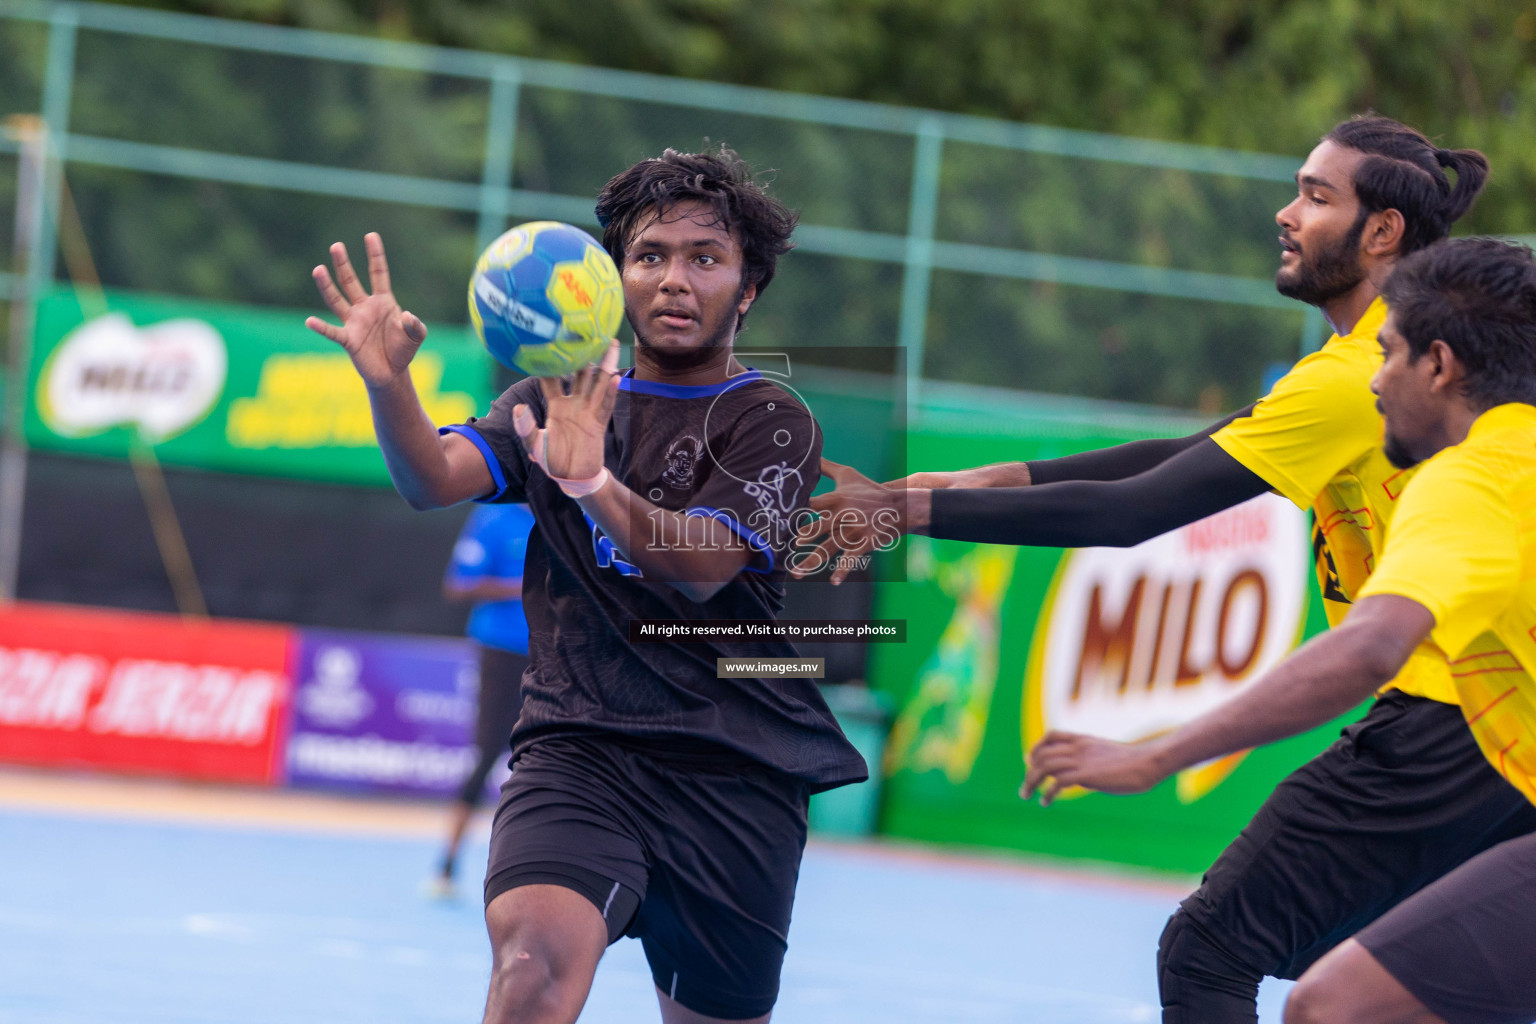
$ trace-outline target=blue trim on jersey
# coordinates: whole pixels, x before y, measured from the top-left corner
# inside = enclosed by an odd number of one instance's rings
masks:
[[[744,373],[728,379],[720,384],[708,385],[680,385],[638,380],[633,377],[634,371],[633,366],[620,379],[619,390],[668,398],[686,399],[716,396],[742,384],[763,379],[760,372],[750,368]]]
[[[694,506],[682,511],[684,515],[690,517],[705,517],[713,519],[726,525],[743,538],[758,553],[765,556],[767,560],[767,568],[757,568],[749,563],[744,568],[748,571],[764,574],[772,573],[775,565],[775,556],[772,548],[762,535],[745,527],[730,512],[706,506]]]
[[[583,508],[583,516],[591,530],[596,564],[601,568],[613,568],[625,577],[645,578],[642,570],[637,566],[625,560],[611,540],[602,533],[601,528]]]
[[[508,489],[508,483],[500,463],[487,441],[470,426],[463,424],[456,424],[438,428],[439,435],[454,433],[465,437],[473,443],[480,452],[487,465],[496,490],[475,500],[481,502],[490,501],[502,495]]]

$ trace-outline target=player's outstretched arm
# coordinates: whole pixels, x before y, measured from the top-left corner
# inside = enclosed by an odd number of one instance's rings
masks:
[[[1353,607],[1344,623],[1310,641],[1241,694],[1174,731],[1131,745],[1079,734],[1051,731],[1028,754],[1028,770],[1019,795],[1027,799],[1038,791],[1047,806],[1067,786],[1078,786],[1121,795],[1145,791],[1179,770],[1210,759],[1284,739],[1328,722],[1351,709],[1396,675],[1416,647],[1435,626],[1434,616],[1422,604],[1399,595],[1381,594],[1366,597]]]
[[[1271,489],[1268,483],[1207,438],[1152,468],[1133,477],[1107,481],[1066,481],[1020,489],[952,490],[917,492],[909,504],[912,532],[922,532],[938,538],[1049,547],[1132,546],[1247,500]]]
[[[307,327],[342,346],[366,385],[377,439],[396,488],[414,509],[440,508],[489,493],[493,486],[489,471],[472,443],[455,434],[440,436],[422,407],[410,377],[409,365],[427,335],[426,325],[412,313],[402,310],[393,295],[382,239],[376,232],[365,236],[371,292],[362,285],[342,243],[334,243],[330,250],[336,277],[323,265],[316,266],[311,274],[325,303],[342,322],[339,327],[314,316],[306,320]]]
[[[1254,408],[1250,405],[1196,433],[1185,437],[1146,439],[1049,460],[1000,463],[963,470],[913,473],[904,478],[889,482],[887,486],[915,489],[1018,487],[1074,480],[1106,481],[1124,479],[1147,471],[1207,438],[1234,420],[1251,414]]]
[[[819,557],[805,560],[804,565],[819,566],[829,562],[836,551],[854,555],[889,547],[893,536],[914,533],[965,541],[1051,547],[1130,546],[1243,502],[1269,489],[1269,485],[1206,437],[1147,471],[1130,478],[1107,481],[1073,481],[1018,488],[956,489],[903,489],[877,484],[853,470],[824,460],[823,472],[837,480],[837,490],[811,499],[810,507],[822,517],[804,527],[798,538],[801,543],[818,543]],[[838,570],[831,579],[837,584],[847,572]]]

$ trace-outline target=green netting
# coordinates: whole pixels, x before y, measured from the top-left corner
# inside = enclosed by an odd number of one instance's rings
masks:
[[[951,143],[945,147],[943,181],[936,234],[942,240],[1024,249],[1076,257],[1253,277],[1272,276],[1277,260],[1275,212],[1294,195],[1294,186],[1250,179]]]
[[[1104,399],[1129,400],[1214,413],[1246,405],[1257,396],[1263,378],[1272,364],[1292,362],[1302,321],[1300,312],[1035,282],[1007,280],[936,271],[929,311],[925,375],[931,378]]]
[[[798,245],[748,324],[752,345],[913,346],[911,365],[934,380],[1214,411],[1250,402],[1268,370],[1295,357],[1303,340],[1301,307],[1274,296],[1275,209],[1287,199],[1286,160],[832,100],[99,5],[0,0],[0,108],[51,113],[68,127],[65,170],[104,283],[112,287],[267,305],[315,306],[308,272],[338,237],[357,248],[366,229],[384,233],[401,298],[432,323],[464,322],[464,283],[481,244],[514,222],[540,217],[591,224],[593,198],[605,179],[641,157],[726,141],[772,175],[775,190],[803,212]],[[9,253],[16,161],[0,149],[0,250]]]
[[[0,123],[15,113],[35,113],[40,111],[44,68],[46,64],[46,26],[32,22],[0,19]]]
[[[14,248],[10,243],[14,237],[17,194],[18,158],[13,154],[0,152],[0,271],[7,272],[13,270]]]
[[[912,182],[912,140],[910,136],[757,116],[529,87],[522,90],[515,181],[519,188],[593,196],[613,173],[668,146],[689,152],[724,141],[756,165],[774,172],[775,189],[801,212],[805,223],[896,234],[905,233]]]
[[[79,134],[293,162],[478,183],[484,158],[489,91],[485,81],[381,67],[373,67],[82,30],[78,38],[70,129]]]
[[[893,345],[897,334],[901,267],[893,264],[799,252],[784,259],[763,300],[751,313],[743,341],[755,345],[775,344],[834,347],[845,346],[876,347]]]
[[[82,165],[71,170],[71,185],[102,281],[108,286],[165,294],[297,308],[318,307],[319,300],[308,270],[327,259],[329,243],[341,239],[362,267],[364,233],[374,229],[384,236],[398,296],[428,322],[462,323],[467,319],[465,288],[474,260],[475,217],[467,213],[393,203],[359,201]]]

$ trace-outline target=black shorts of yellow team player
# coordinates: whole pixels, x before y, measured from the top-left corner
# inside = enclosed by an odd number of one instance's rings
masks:
[[[585,733],[540,739],[520,751],[502,793],[493,826],[485,892],[486,905],[508,890],[527,884],[558,884],[586,896],[607,920],[609,943],[624,935],[640,938],[657,988],[688,1009],[712,1018],[743,1019],[766,1015],[776,1002],[800,862],[806,840],[808,792],[805,782],[724,749],[680,751],[631,739]]]

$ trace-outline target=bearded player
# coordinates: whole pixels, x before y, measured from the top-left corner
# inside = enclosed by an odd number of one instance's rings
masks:
[[[368,236],[372,296],[360,284],[339,244],[331,248],[337,281],[321,266],[314,276],[342,328],[311,318],[310,326],[345,347],[368,388],[378,439],[398,490],[417,509],[473,500],[527,502],[536,520],[523,572],[532,664],[523,680],[524,709],[512,735],[514,766],[495,815],[484,898],[494,963],[484,1020],[498,1024],[569,1022],[578,1018],[604,948],[625,934],[641,938],[666,1024],[768,1019],[777,996],[811,793],[865,778],[868,772],[808,678],[717,678],[717,657],[794,657],[785,642],[648,643],[631,640],[631,620],[771,619],[781,606],[791,521],[817,483],[821,437],[807,409],[733,356],[734,337],[786,251],[796,217],[757,183],[734,152],[722,150],[645,160],[607,182],[596,207],[606,246],[622,273],[627,316],[636,336],[635,368],[617,375],[617,343],[602,368],[588,367],[568,382],[531,377],[512,386],[483,418],[437,430],[424,414],[407,370],[426,328],[394,302],[379,236]]]
[[[839,490],[811,502],[838,524],[833,535],[854,554],[874,543],[876,514],[901,517],[904,531],[969,541],[1066,547],[1132,545],[1272,490],[1314,512],[1313,549],[1329,622],[1340,622],[1380,556],[1395,504],[1409,477],[1381,453],[1382,422],[1368,385],[1382,360],[1376,335],[1387,314],[1380,288],[1400,259],[1439,240],[1471,206],[1486,179],[1487,163],[1477,151],[1440,149],[1420,133],[1390,118],[1365,115],[1338,124],[1309,155],[1297,175],[1297,196],[1275,215],[1281,230],[1277,290],[1320,308],[1337,332],[1319,351],[1303,358],[1260,402],[1186,439],[1143,441],[1059,459],[912,477],[883,487],[830,463]],[[1536,812],[1485,762],[1466,726],[1444,653],[1427,640],[1383,689],[1368,714],[1322,754],[1283,781],[1169,921],[1158,946],[1159,985],[1165,1024],[1256,1021],[1256,992],[1262,976],[1296,978],[1323,954],[1423,886],[1502,839],[1536,830]]]
[[[1047,800],[1064,785],[1079,784],[1112,792],[1138,792],[1183,766],[1292,735],[1340,714],[1397,672],[1430,636],[1462,666],[1489,663],[1527,671],[1455,674],[1468,722],[1489,762],[1528,798],[1536,799],[1536,648],[1536,317],[1536,263],[1529,249],[1486,238],[1444,242],[1407,258],[1384,286],[1392,308],[1379,336],[1385,358],[1373,381],[1385,416],[1385,452],[1398,467],[1424,463],[1402,495],[1382,557],[1342,625],[1310,642],[1233,700],[1164,736],[1130,745],[1062,732],[1049,734],[1031,751],[1026,790],[1042,787]],[[1536,946],[1536,835],[1523,835],[1493,847],[1410,897],[1324,956],[1304,974],[1286,1002],[1286,1024],[1526,1024],[1536,1018],[1536,976],[1529,961]]]

